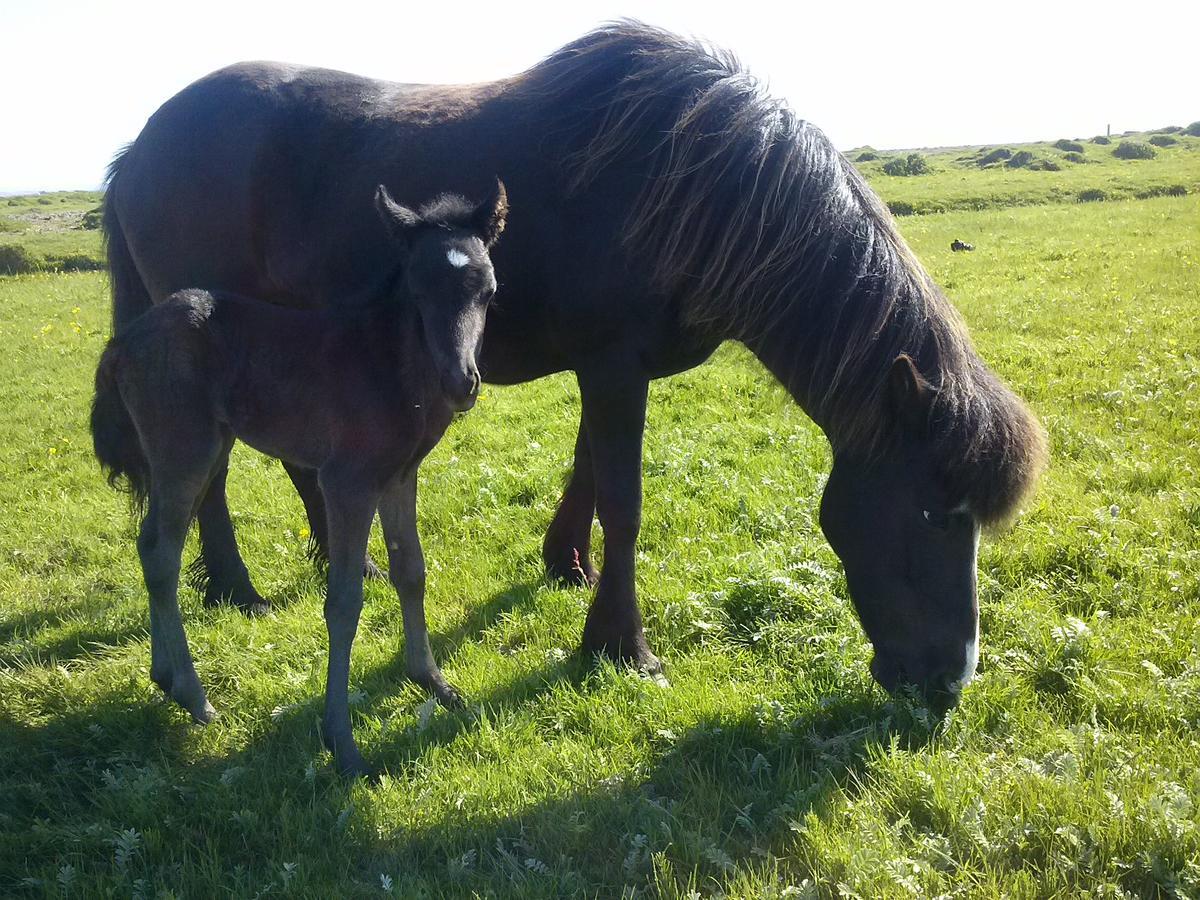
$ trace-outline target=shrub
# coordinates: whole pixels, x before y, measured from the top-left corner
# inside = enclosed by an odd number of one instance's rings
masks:
[[[890,201],[887,205],[889,209],[894,216],[910,216],[915,214],[915,209],[913,205],[906,201]]]
[[[1196,121],[1191,123],[1182,130],[1182,133],[1191,136],[1200,137],[1200,121]]]
[[[1067,161],[1078,164],[1089,162],[1082,153],[1073,152],[1069,152],[1064,154],[1063,158]]]
[[[80,227],[86,230],[96,230],[100,228],[102,223],[102,207],[97,207],[93,209],[85,212],[81,220]]]
[[[1070,151],[1078,153],[1082,153],[1084,150],[1083,144],[1077,142],[1065,139],[1060,139],[1053,144],[1055,148],[1062,151]]]
[[[985,166],[1009,159],[1013,156],[1012,151],[1007,148],[1002,147],[991,151],[980,158],[978,165]]]
[[[1147,199],[1164,196],[1170,196],[1174,197],[1185,196],[1189,193],[1187,187],[1182,184],[1173,184],[1171,185],[1156,185],[1140,192],[1135,195],[1137,199]]]
[[[872,161],[878,159],[878,154],[873,151],[865,150],[856,157],[856,161],[863,162]]]
[[[1119,158],[1128,160],[1139,159],[1150,159],[1156,157],[1156,151],[1149,145],[1144,143],[1133,141],[1121,141],[1117,147],[1113,152],[1113,155]]]
[[[76,253],[63,256],[53,256],[46,259],[44,267],[62,272],[76,272],[99,271],[105,268],[103,261],[85,253]]]
[[[0,274],[23,274],[38,271],[41,267],[41,260],[24,246],[8,244],[0,246]]]
[[[884,173],[893,176],[914,176],[928,174],[931,170],[925,158],[918,153],[912,153],[904,158],[895,158],[885,163],[882,168]]]
[[[1155,130],[1154,133],[1161,134],[1175,134],[1184,130],[1181,126],[1167,126]]]
[[[1058,171],[1062,168],[1057,162],[1051,159],[1042,159],[1040,160],[1034,160],[1029,166],[1030,170],[1047,171]]]
[[[1013,155],[1007,160],[1006,165],[1011,168],[1019,168],[1028,166],[1034,159],[1032,152],[1026,150],[1022,150]]]
[[[1177,139],[1169,135],[1163,134],[1157,134],[1149,137],[1149,144],[1159,147],[1166,147],[1178,143]]]
[[[1096,136],[1091,139],[1091,143],[1102,145],[1109,145],[1112,141],[1106,136]]]
[[[1107,200],[1107,194],[1102,189],[1085,189],[1077,194],[1077,202],[1095,202]]]
[[[38,197],[36,202],[40,205],[52,205],[53,201],[49,198],[45,197]]]

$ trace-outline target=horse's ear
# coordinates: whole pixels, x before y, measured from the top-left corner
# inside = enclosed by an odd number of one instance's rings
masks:
[[[497,177],[494,188],[487,198],[475,208],[472,218],[472,226],[489,249],[497,240],[505,227],[508,205],[506,189],[502,181]]]
[[[891,405],[901,423],[910,430],[923,429],[928,421],[928,413],[937,389],[921,375],[910,355],[901,353],[893,362],[888,377],[888,392]]]
[[[376,209],[390,236],[395,239],[405,239],[408,233],[423,221],[417,213],[395,202],[384,185],[380,184],[377,188],[375,195],[375,203]]]

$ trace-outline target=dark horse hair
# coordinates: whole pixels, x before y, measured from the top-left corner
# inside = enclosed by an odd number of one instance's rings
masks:
[[[931,393],[925,436],[949,496],[966,504],[985,526],[1010,518],[1046,463],[1045,432],[1023,403],[979,360],[961,319],[900,238],[889,212],[823,133],[768,95],[731,55],[632,21],[606,25],[567,45],[516,79],[515,90],[539,97],[561,111],[558,136],[568,144],[562,172],[568,190],[578,194],[609,173],[619,175],[631,163],[648,176],[626,223],[625,242],[648,262],[653,287],[678,303],[686,323],[753,344],[786,332],[797,364],[789,383],[839,451],[870,460],[885,452],[900,435],[904,416],[888,401],[888,373],[899,357],[910,357]]]

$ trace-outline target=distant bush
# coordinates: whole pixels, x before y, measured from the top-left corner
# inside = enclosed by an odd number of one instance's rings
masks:
[[[931,170],[925,158],[918,153],[911,153],[907,157],[891,159],[882,166],[883,173],[893,176],[915,176],[928,174]]]
[[[38,197],[36,202],[40,205],[52,205],[53,201],[49,198],[45,197]]]
[[[1150,146],[1144,143],[1133,141],[1121,141],[1112,154],[1116,157],[1129,160],[1140,159],[1153,159],[1156,155],[1156,151]]]
[[[878,159],[878,154],[870,150],[865,150],[856,157],[856,161],[863,162],[872,161]]]
[[[1007,148],[1002,147],[991,151],[981,157],[978,163],[979,166],[985,166],[1009,159],[1013,156],[1012,151]]]
[[[37,271],[41,268],[41,260],[24,246],[7,244],[0,246],[0,274],[24,274]]]
[[[1102,145],[1108,145],[1112,142],[1108,137],[1100,135],[1092,138],[1091,143]]]
[[[1060,139],[1054,143],[1054,147],[1061,151],[1070,151],[1078,153],[1084,152],[1084,148],[1082,144],[1075,141],[1064,139]]]
[[[98,258],[82,253],[76,253],[63,256],[51,256],[46,259],[43,268],[64,272],[76,272],[99,271],[105,268],[104,262]]]
[[[1074,152],[1066,152],[1063,157],[1066,161],[1073,163],[1080,164],[1088,162],[1087,158],[1082,153]]]
[[[1185,196],[1189,193],[1188,188],[1182,184],[1173,184],[1171,185],[1157,185],[1142,191],[1136,194],[1137,199],[1147,199],[1164,196],[1170,196],[1174,197]]]
[[[1153,133],[1160,134],[1174,134],[1183,131],[1182,126],[1167,126],[1161,128],[1155,129]]]
[[[93,209],[85,212],[81,220],[80,227],[86,230],[96,230],[100,228],[102,223],[102,207],[97,207]]]
[[[1042,159],[1040,160],[1035,160],[1028,165],[1031,170],[1046,171],[1058,171],[1062,168],[1057,162],[1051,159]]]
[[[1007,160],[1006,165],[1011,168],[1019,168],[1028,166],[1034,159],[1032,152],[1026,150],[1022,150],[1013,155]]]
[[[1191,123],[1182,130],[1182,133],[1191,136],[1200,137],[1200,121],[1196,121]]]
[[[1106,192],[1100,189],[1087,189],[1077,193],[1077,202],[1096,202],[1108,200]]]
[[[915,209],[913,205],[906,201],[891,201],[887,204],[889,209],[894,216],[910,216],[915,214]]]
[[[1178,139],[1166,134],[1157,134],[1149,137],[1149,144],[1159,147],[1166,147],[1178,143]]]

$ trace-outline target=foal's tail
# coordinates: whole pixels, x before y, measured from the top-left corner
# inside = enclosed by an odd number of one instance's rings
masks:
[[[116,375],[121,349],[117,339],[112,339],[108,344],[100,359],[95,378],[95,391],[90,420],[94,451],[111,486],[120,488],[120,481],[124,478],[136,511],[144,508],[150,485],[150,469],[135,426],[118,387]]]

